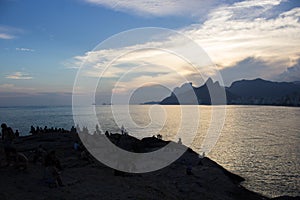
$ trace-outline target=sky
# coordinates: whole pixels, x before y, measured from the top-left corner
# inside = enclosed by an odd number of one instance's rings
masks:
[[[54,0],[50,1],[42,0],[38,1],[28,0],[0,0],[0,106],[21,105],[69,105],[77,73],[82,64],[86,67],[82,74],[86,78],[84,82],[103,76],[102,88],[108,90],[112,87],[112,83],[119,83],[112,92],[121,95],[132,92],[136,88],[157,83],[171,88],[184,83],[179,77],[185,76],[187,80],[196,83],[199,78],[196,71],[191,70],[185,61],[178,56],[157,49],[175,49],[184,54],[193,54],[190,58],[196,60],[197,56],[208,58],[214,66],[214,72],[207,70],[207,63],[195,67],[206,77],[219,74],[224,85],[229,86],[234,80],[261,78],[276,81],[300,81],[300,0],[247,0],[243,1],[229,0],[167,0],[163,1],[155,0]],[[125,37],[116,45],[103,46],[98,45],[115,35],[136,28],[143,31],[137,35]],[[174,30],[183,36],[174,35],[153,41],[149,30],[143,27],[155,27]],[[202,51],[193,52],[183,41],[182,37],[186,37],[201,47]],[[109,67],[109,71],[101,75],[106,66],[119,55],[124,55]],[[83,92],[88,90],[89,84],[74,89]],[[137,48],[144,49],[137,52]],[[128,41],[130,37],[134,42]],[[153,50],[147,50],[150,46]]]

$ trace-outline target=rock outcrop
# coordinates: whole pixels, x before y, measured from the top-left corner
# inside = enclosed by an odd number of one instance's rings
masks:
[[[63,134],[49,134],[21,137],[14,143],[17,150],[27,155],[31,161],[33,149],[41,145],[47,150],[51,150],[55,149],[63,167],[63,170],[61,174],[65,187],[50,188],[44,183],[43,178],[44,168],[41,163],[34,164],[30,162],[27,171],[19,171],[12,166],[5,167],[1,165],[0,172],[1,176],[0,187],[0,200],[17,199],[86,199],[158,199],[192,199],[237,200],[262,200],[267,198],[246,189],[239,184],[245,179],[237,175],[231,173],[215,162],[208,158],[200,159],[197,153],[189,149],[177,160],[169,166],[154,172],[142,174],[128,174],[123,173],[117,176],[113,169],[106,166],[92,158],[88,159],[81,159],[81,152],[73,150],[73,142],[79,140],[78,135],[69,133]],[[113,134],[108,137],[113,142],[117,144],[120,139],[124,140],[122,148],[132,151],[143,152],[147,152],[152,151],[169,143],[156,138],[146,138],[139,140],[130,136],[125,136],[117,134]],[[186,171],[188,162],[192,167],[192,175],[187,175]],[[289,199],[289,197],[275,198],[278,199]],[[106,137],[102,135],[100,137]]]

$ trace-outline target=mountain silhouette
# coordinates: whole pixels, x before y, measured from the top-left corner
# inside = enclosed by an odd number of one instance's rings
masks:
[[[295,106],[300,106],[300,85],[296,82],[276,82],[264,80],[259,78],[252,80],[241,80],[233,82],[230,87],[225,87],[220,85],[218,81],[214,82],[210,77],[203,86],[197,87],[192,86],[192,83],[186,83],[179,87],[175,88],[171,94],[160,102],[160,104],[165,105],[218,105],[222,104],[237,105],[272,105]]]

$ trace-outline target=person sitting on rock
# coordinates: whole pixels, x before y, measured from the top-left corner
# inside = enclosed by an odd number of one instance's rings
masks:
[[[182,141],[180,137],[178,140],[178,144],[182,144]]]
[[[73,145],[73,147],[75,151],[79,151],[83,150],[82,146],[81,145],[78,141],[75,141]]]
[[[189,175],[193,175],[192,168],[191,164],[190,166],[189,164],[186,169],[186,174]]]
[[[15,163],[15,168],[19,170],[26,170],[28,167],[28,159],[23,153],[19,152],[17,152],[15,148],[13,148],[11,153],[11,157],[12,159]]]
[[[46,155],[47,155],[47,151],[44,149],[42,145],[39,145],[37,149],[35,150],[33,159],[33,163],[39,162],[43,163],[44,160]]]
[[[60,185],[58,186],[64,186],[60,175],[60,170],[62,170],[62,168],[59,160],[56,156],[56,152],[53,150],[46,156],[45,161],[46,172],[48,172],[50,176],[50,180],[48,179],[49,186],[52,186],[49,184],[54,184],[54,186]]]
[[[202,166],[203,164],[202,160],[203,160],[204,157],[205,159],[205,152],[204,152],[200,155],[199,156],[199,160],[198,165]]]
[[[157,139],[163,140],[162,139],[162,135],[161,134],[157,134]]]

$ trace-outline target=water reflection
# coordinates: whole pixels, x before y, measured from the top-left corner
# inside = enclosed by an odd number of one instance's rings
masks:
[[[300,139],[300,126],[299,122],[300,112],[300,108],[284,107],[250,106],[226,106],[226,120],[220,137],[217,143],[208,156],[229,170],[246,178],[245,186],[256,191],[269,196],[290,195],[300,195],[300,149],[299,145]],[[130,113],[133,121],[141,127],[129,126],[124,127],[133,135],[139,137],[152,136],[158,131],[163,137],[163,139],[178,141],[176,135],[179,129],[182,114],[179,106],[166,106],[151,109],[149,105],[142,106],[130,106]],[[69,129],[73,124],[72,112],[71,107],[14,107],[12,108],[0,108],[0,121],[5,122],[15,129],[19,129],[23,135],[28,133],[31,125],[38,126],[54,126]],[[190,109],[198,109],[200,114],[200,119],[197,134],[192,144],[194,150],[199,152],[205,135],[211,123],[211,117],[212,107],[208,106],[190,106]],[[110,106],[97,106],[96,109],[98,119],[101,123],[102,129],[112,132],[119,132],[120,130],[115,122],[110,110]],[[127,111],[121,105],[118,109],[120,113]],[[89,117],[92,113],[87,113],[82,109],[82,115]],[[194,119],[192,115],[190,121],[192,124]],[[185,129],[187,134],[192,131]],[[185,143],[184,136],[181,143]],[[160,124],[164,124],[163,128]]]

